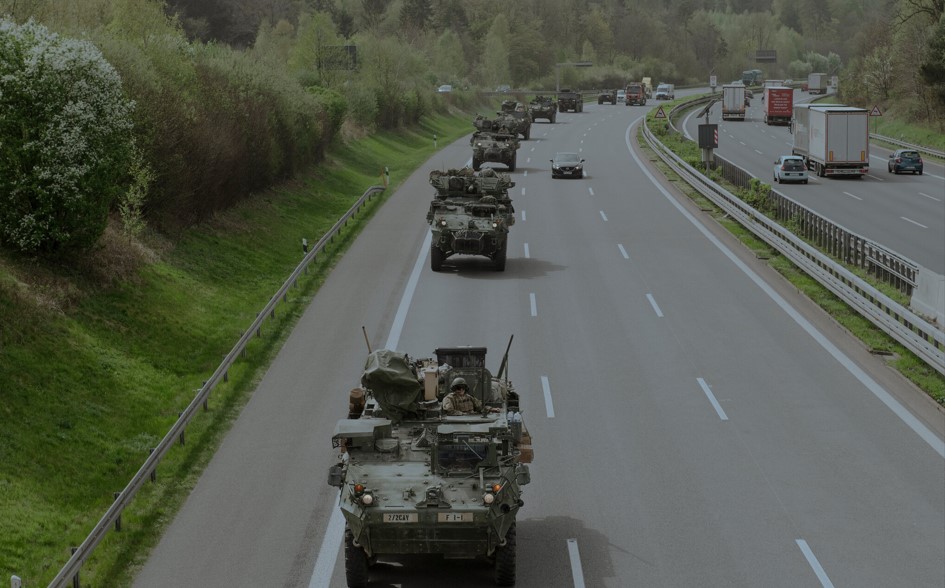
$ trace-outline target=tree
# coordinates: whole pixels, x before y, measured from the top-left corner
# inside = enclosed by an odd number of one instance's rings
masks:
[[[941,16],[930,39],[928,58],[920,65],[920,73],[923,79],[933,90],[941,107],[945,108],[945,16]]]
[[[511,74],[510,70],[509,49],[510,31],[507,19],[503,15],[499,15],[494,20],[484,41],[483,57],[481,62],[483,80],[487,86],[510,83]]]
[[[20,26],[0,18],[0,242],[23,252],[48,252],[71,248],[88,248],[96,242],[105,229],[109,211],[124,190],[133,147],[131,114],[135,105],[124,98],[119,75],[90,42],[62,38],[32,21]]]

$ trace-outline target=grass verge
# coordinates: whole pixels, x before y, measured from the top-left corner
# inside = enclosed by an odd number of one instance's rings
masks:
[[[28,587],[48,584],[105,511],[202,384],[301,259],[301,238],[314,243],[370,185],[381,183],[382,170],[389,167],[392,190],[434,153],[433,134],[442,146],[470,132],[470,114],[458,113],[425,118],[414,128],[378,134],[332,149],[323,165],[305,177],[258,196],[204,224],[180,234],[172,245],[154,236],[147,245],[126,244],[148,250],[147,260],[105,287],[85,274],[35,260],[0,256],[0,575],[19,575]],[[109,532],[82,570],[83,585],[125,586],[184,500],[255,387],[257,381],[337,259],[384,200],[382,195],[369,205],[335,242],[248,347],[246,356],[230,370],[228,381],[215,389],[207,412],[193,420],[186,433],[186,443],[171,450],[158,468],[157,482],[145,486],[122,516],[122,533]]]

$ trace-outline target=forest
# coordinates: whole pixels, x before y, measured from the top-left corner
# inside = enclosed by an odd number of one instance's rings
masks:
[[[132,233],[149,228],[170,233],[200,221],[319,162],[332,142],[413,123],[429,112],[473,107],[479,91],[507,84],[522,90],[552,90],[556,83],[582,89],[614,87],[644,76],[678,85],[706,84],[710,74],[722,81],[739,78],[742,70],[759,68],[767,78],[803,80],[813,70],[839,76],[840,100],[858,106],[878,105],[893,116],[945,130],[945,0],[359,0],[36,0],[0,0],[0,17],[7,40],[0,54],[0,73],[9,74],[0,89],[0,127],[7,164],[0,164],[0,198],[9,213],[0,216],[0,245],[17,252],[56,252],[72,246],[90,247],[111,218],[120,217],[122,229]],[[16,92],[48,91],[55,86],[31,76],[50,74],[28,68],[24,56],[37,47],[61,55],[71,39],[82,40],[85,58],[115,72],[126,103],[117,109],[128,114],[128,132],[117,132],[107,140],[123,142],[109,152],[111,166],[86,182],[86,190],[97,195],[90,211],[70,210],[71,219],[55,218],[51,176],[69,176],[71,190],[83,187],[85,162],[67,169],[61,148],[54,164],[42,161],[57,149],[29,149],[37,144],[24,129],[67,128],[50,110],[37,111],[16,100]],[[28,228],[14,210],[46,211],[50,219],[31,220]],[[442,83],[463,90],[444,97],[434,91]],[[757,62],[758,51],[775,51],[775,61]],[[107,176],[108,194],[93,188]],[[591,67],[563,67],[576,61],[591,62]],[[45,167],[45,175],[37,180],[28,173]],[[63,94],[49,104],[75,102]],[[76,86],[56,82],[63,93]]]

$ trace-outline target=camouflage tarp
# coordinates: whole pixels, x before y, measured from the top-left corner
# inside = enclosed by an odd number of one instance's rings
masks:
[[[371,391],[383,411],[384,416],[396,423],[406,415],[415,413],[419,410],[418,402],[421,397],[422,389],[413,365],[409,361],[405,353],[382,349],[368,354],[361,380],[362,385]]]

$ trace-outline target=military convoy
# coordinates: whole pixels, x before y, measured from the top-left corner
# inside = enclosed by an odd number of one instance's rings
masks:
[[[521,135],[527,141],[530,137],[530,133],[532,118],[527,107],[522,103],[511,100],[505,100],[501,106],[501,110],[493,121],[493,127],[504,127],[514,134]]]
[[[476,255],[488,257],[497,271],[504,271],[506,263],[509,227],[515,223],[514,209],[507,190],[515,185],[508,174],[502,174],[488,168],[477,173],[467,168],[442,171],[435,170],[430,173],[429,181],[437,191],[426,216],[432,232],[430,259],[432,270],[439,273],[445,260],[452,255]]]
[[[529,108],[533,122],[539,118],[546,119],[551,123],[555,123],[556,115],[558,108],[557,102],[550,96],[537,95],[529,104]]]
[[[558,92],[557,100],[558,102],[558,108],[560,112],[572,111],[573,112],[583,112],[583,97],[581,93],[567,89],[563,89]]]
[[[516,515],[523,506],[522,487],[530,482],[531,439],[522,421],[518,395],[506,377],[508,350],[495,377],[486,367],[484,347],[436,348],[434,358],[418,359],[388,349],[368,353],[360,385],[349,393],[348,417],[337,422],[331,445],[341,451],[338,463],[329,469],[328,483],[340,489],[339,505],[345,520],[344,547],[347,585],[351,588],[368,586],[370,567],[379,557],[420,554],[440,555],[445,558],[482,558],[493,566],[496,585],[512,586],[516,579]],[[480,413],[451,416],[444,414],[441,402],[455,378],[466,380],[469,394],[483,407]]]

